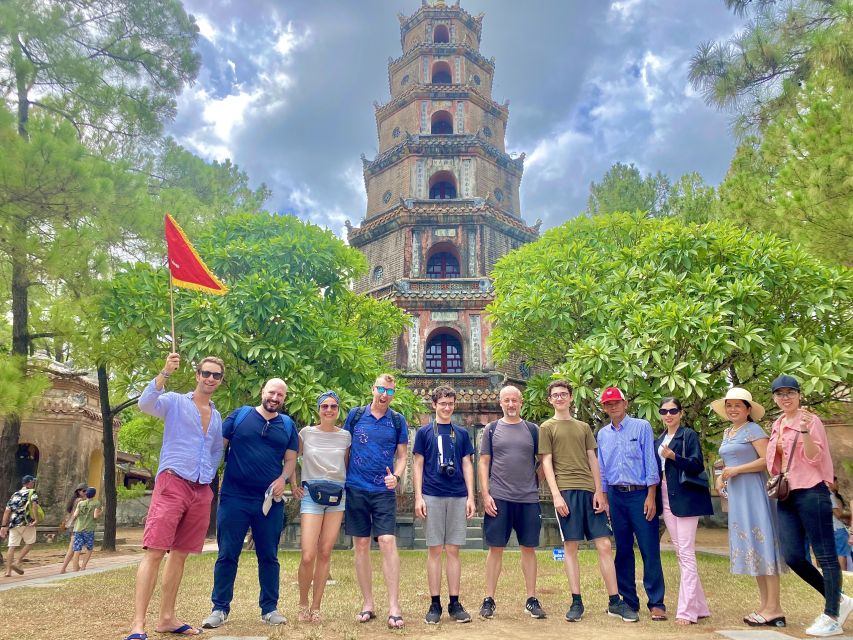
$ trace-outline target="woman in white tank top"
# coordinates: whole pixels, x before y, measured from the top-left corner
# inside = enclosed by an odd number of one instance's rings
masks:
[[[307,426],[300,431],[301,486],[307,488],[301,500],[300,515],[301,539],[301,561],[298,571],[298,580],[300,596],[298,619],[302,622],[320,622],[320,605],[329,571],[332,550],[338,537],[344,513],[345,501],[343,490],[346,478],[346,468],[352,434],[336,426],[340,413],[338,395],[333,391],[326,391],[317,398],[319,425]],[[331,504],[326,504],[313,500],[311,489],[312,485],[332,490]],[[313,583],[312,599],[309,606],[309,592]],[[340,496],[333,490],[340,486]]]

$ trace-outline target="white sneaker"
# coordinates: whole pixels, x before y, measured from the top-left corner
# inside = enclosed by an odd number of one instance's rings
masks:
[[[276,610],[270,612],[261,616],[263,622],[272,625],[279,625],[288,623],[286,617]]]
[[[214,610],[202,621],[202,628],[209,629],[217,628],[223,625],[227,619],[228,613],[221,610]]]
[[[826,614],[821,614],[810,627],[805,630],[806,634],[811,636],[824,637],[839,635],[843,633],[842,627],[837,620],[834,620]]]
[[[853,597],[842,594],[840,600],[838,622],[839,626],[843,626],[853,610]]]

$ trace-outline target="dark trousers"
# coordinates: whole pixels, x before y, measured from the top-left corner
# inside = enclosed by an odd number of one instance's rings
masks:
[[[811,488],[792,490],[787,500],[778,503],[778,511],[781,544],[784,558],[789,567],[802,579],[825,597],[824,613],[832,617],[838,617],[841,591],[842,576],[836,553],[832,520],[832,510],[829,489],[821,483]],[[806,535],[816,558],[822,570],[822,574],[809,560],[804,551]]]
[[[217,524],[218,557],[214,569],[214,584],[211,598],[214,610],[229,612],[240,555],[247,531],[251,527],[257,560],[260,587],[259,606],[263,615],[276,609],[279,597],[279,572],[278,549],[279,541],[284,524],[284,502],[274,502],[268,514],[264,516],[261,509],[263,501],[223,496],[218,507]]]
[[[643,561],[643,583],[648,599],[648,608],[658,607],[664,609],[664,593],[665,589],[660,554],[659,527],[659,518],[657,514],[651,521],[647,521],[643,513],[643,505],[647,495],[647,489],[621,492],[609,487],[608,492],[611,522],[616,546],[615,565],[619,594],[628,605],[635,610],[639,610],[640,603],[636,588],[634,544],[635,536]]]

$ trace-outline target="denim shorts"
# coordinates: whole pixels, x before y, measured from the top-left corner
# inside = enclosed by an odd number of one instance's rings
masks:
[[[335,505],[325,505],[315,502],[311,497],[307,489],[305,489],[305,493],[300,504],[300,513],[323,515],[327,513],[344,511],[346,502],[345,491],[342,495],[341,502]],[[344,483],[333,483],[338,484],[343,488]]]

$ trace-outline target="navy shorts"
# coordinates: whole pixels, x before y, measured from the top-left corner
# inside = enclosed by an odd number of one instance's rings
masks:
[[[560,527],[563,542],[571,541],[593,540],[600,538],[609,537],[612,533],[606,512],[596,513],[593,507],[593,493],[586,490],[566,490],[560,492],[569,509],[569,514],[566,518],[556,513]]]
[[[346,488],[345,517],[345,533],[352,536],[365,537],[396,534],[396,496],[394,491],[369,492],[350,488]]]
[[[497,514],[494,518],[486,513],[483,521],[484,539],[488,547],[506,547],[512,531],[515,530],[519,546],[532,547],[538,547],[541,527],[541,511],[539,503],[520,503],[503,500],[495,499]]]

